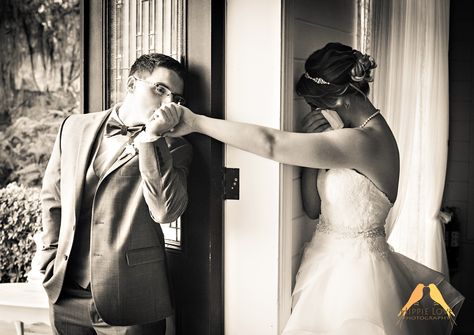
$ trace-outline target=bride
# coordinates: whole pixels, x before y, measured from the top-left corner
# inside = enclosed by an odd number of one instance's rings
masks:
[[[260,126],[217,119],[195,114],[185,107],[174,106],[181,112],[181,121],[165,136],[180,136],[194,132],[201,133],[233,146],[279,162],[303,167],[302,186],[304,207],[307,213],[315,219],[319,214],[319,222],[312,240],[305,249],[303,259],[297,274],[293,297],[292,313],[284,330],[284,335],[326,334],[449,334],[464,298],[441,274],[394,251],[386,241],[384,226],[385,220],[397,197],[399,173],[399,155],[396,141],[385,119],[367,98],[372,69],[377,66],[371,57],[340,43],[330,43],[312,54],[305,63],[305,72],[297,83],[296,89],[312,109],[304,120],[305,133],[287,132]],[[344,128],[326,131],[329,126],[328,120],[342,120]]]

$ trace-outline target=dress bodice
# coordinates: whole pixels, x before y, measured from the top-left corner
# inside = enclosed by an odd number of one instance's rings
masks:
[[[342,231],[363,232],[379,227],[383,227],[388,214],[393,205],[388,198],[370,179],[354,170],[346,168],[336,168],[338,169],[320,170],[319,172],[317,182],[318,191],[321,199],[321,212],[320,223],[331,226],[333,229]]]

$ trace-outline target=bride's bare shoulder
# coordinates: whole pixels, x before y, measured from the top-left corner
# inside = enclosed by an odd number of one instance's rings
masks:
[[[358,163],[360,171],[364,173],[368,177],[393,201],[397,198],[400,163],[399,152],[395,137],[390,130],[374,127],[360,130],[368,137],[366,142],[368,146],[367,155],[361,158]]]

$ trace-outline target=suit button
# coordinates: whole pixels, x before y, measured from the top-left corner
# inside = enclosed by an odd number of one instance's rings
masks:
[[[75,223],[72,228],[74,231],[76,227]]]
[[[68,261],[66,260],[68,260],[68,255],[64,255],[64,260]]]

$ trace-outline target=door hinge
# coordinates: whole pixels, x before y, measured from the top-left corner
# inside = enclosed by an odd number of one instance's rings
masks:
[[[223,172],[223,199],[228,199],[239,200],[239,183],[240,185],[239,168],[230,168],[224,167]]]

